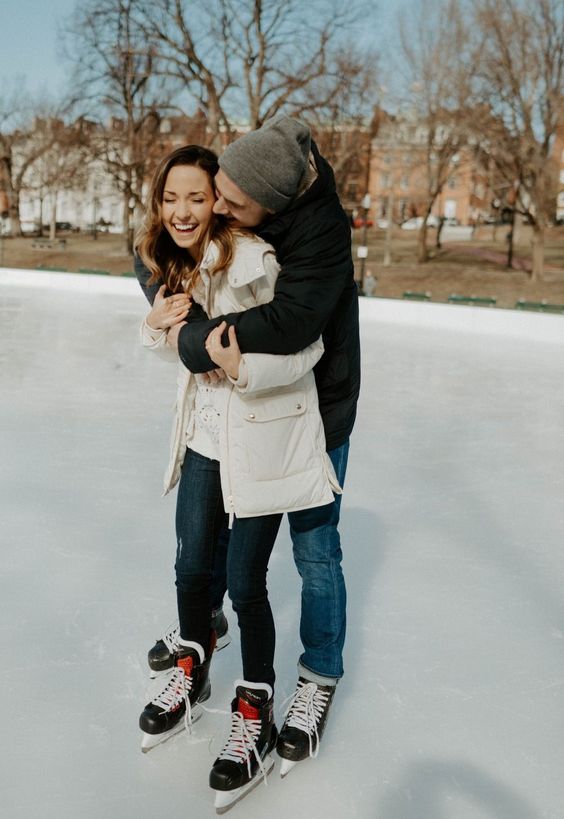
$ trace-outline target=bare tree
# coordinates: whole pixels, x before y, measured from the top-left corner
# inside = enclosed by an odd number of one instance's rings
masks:
[[[266,120],[281,110],[298,115],[328,105],[337,88],[342,88],[342,74],[333,58],[337,41],[345,28],[353,22],[358,4],[356,0],[346,6],[325,0],[312,0],[306,5],[296,0],[213,0],[198,3],[181,0],[155,0],[150,4],[144,4],[144,22],[146,37],[157,44],[159,56],[159,71],[182,82],[184,89],[207,119],[209,131],[209,144],[218,150],[232,137],[238,128],[257,128]]]
[[[367,192],[370,172],[371,142],[378,130],[379,120],[376,114],[380,88],[378,84],[378,60],[375,51],[360,51],[352,45],[340,47],[331,57],[331,74],[320,79],[311,90],[312,109],[304,114],[304,118],[310,125],[321,153],[328,159],[334,170],[337,188],[343,201],[356,206]],[[327,98],[325,105],[314,104],[314,100],[318,99]],[[325,93],[317,86],[326,85]]]
[[[0,188],[4,190],[8,203],[8,210],[12,234],[21,235],[20,208],[20,201],[23,190],[27,187],[30,176],[48,152],[54,150],[58,140],[71,104],[69,100],[61,100],[57,101],[45,99],[37,100],[22,92],[22,80],[16,80],[12,90],[0,96]]]
[[[532,262],[532,279],[542,279],[544,263],[544,236],[553,209],[556,176],[551,161],[551,152],[559,120],[564,114],[564,3],[560,0],[536,0],[532,3],[515,0],[474,0],[473,5],[478,44],[476,48],[477,92],[482,112],[480,124],[490,156],[509,186],[516,191],[515,210],[530,222],[533,233]]]
[[[50,238],[55,239],[56,230],[57,210],[59,195],[64,190],[86,189],[90,162],[88,135],[85,131],[85,122],[80,119],[68,125],[63,120],[55,119],[48,123],[52,138],[49,146],[27,171],[24,177],[24,184],[27,190],[34,192],[39,199],[40,225],[40,233],[42,232],[43,218],[43,202],[47,197],[50,202]]]
[[[84,113],[91,113],[98,121],[103,111],[107,119],[105,123],[91,134],[90,146],[92,157],[102,162],[123,198],[123,217],[127,251],[133,252],[133,214],[136,206],[141,205],[147,159],[158,138],[162,110],[166,108],[168,93],[164,83],[156,80],[154,69],[155,54],[138,22],[141,4],[138,0],[90,0],[77,7],[70,25],[65,32],[68,56],[76,67],[76,82],[83,91]]]
[[[405,80],[410,90],[407,100],[403,101],[411,119],[418,124],[418,139],[424,155],[424,191],[422,195],[424,216],[418,239],[418,262],[426,262],[429,257],[427,245],[427,221],[435,202],[455,168],[455,160],[466,142],[466,109],[470,88],[467,30],[458,0],[423,0],[415,14],[401,20],[401,35]]]

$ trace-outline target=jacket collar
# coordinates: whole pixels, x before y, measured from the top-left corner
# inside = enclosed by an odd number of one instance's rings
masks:
[[[228,284],[233,287],[240,287],[248,284],[265,275],[264,258],[265,248],[263,242],[255,242],[251,237],[235,236],[235,252],[230,266],[227,273]],[[212,240],[206,249],[201,264],[201,270],[208,272],[219,257],[219,250],[216,243]]]

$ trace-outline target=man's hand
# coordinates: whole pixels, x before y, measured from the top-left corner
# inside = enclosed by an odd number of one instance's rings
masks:
[[[188,322],[181,321],[170,328],[167,333],[167,344],[178,354],[178,338],[182,327],[186,325]],[[223,370],[219,368],[208,372],[199,374],[197,377],[205,383],[216,383],[225,378],[225,374]]]
[[[155,330],[161,330],[168,329],[181,323],[188,313],[191,306],[191,299],[185,294],[175,294],[165,298],[166,285],[163,284],[159,289],[155,297],[152,309],[148,315],[146,321],[149,327]]]
[[[239,366],[242,356],[237,340],[234,326],[229,326],[228,334],[229,344],[226,348],[222,346],[221,337],[227,326],[224,320],[220,325],[210,332],[205,343],[206,350],[212,361],[222,368],[227,375],[236,380],[239,374]]]
[[[170,327],[167,334],[167,344],[178,353],[178,338],[180,330],[188,323],[184,321],[180,321],[180,322]]]

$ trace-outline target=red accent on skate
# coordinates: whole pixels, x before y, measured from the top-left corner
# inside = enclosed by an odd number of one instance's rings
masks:
[[[186,676],[190,677],[192,671],[193,665],[193,659],[190,655],[182,658],[178,658],[177,666],[184,670]]]
[[[259,720],[259,709],[253,706],[243,699],[239,697],[238,702],[237,710],[242,714],[245,719],[254,720]]]

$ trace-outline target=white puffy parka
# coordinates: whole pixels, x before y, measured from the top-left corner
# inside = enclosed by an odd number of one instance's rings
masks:
[[[241,518],[293,511],[325,505],[333,501],[333,492],[341,493],[325,444],[325,439],[312,368],[323,355],[323,346],[320,340],[295,355],[244,354],[238,381],[225,380],[224,385],[229,392],[219,440],[221,482],[226,512]],[[237,236],[234,258],[228,271],[209,275],[208,270],[217,256],[217,249],[212,242],[206,251],[201,267],[201,283],[192,295],[212,318],[228,312],[239,311],[271,301],[279,268],[271,246],[253,236]],[[172,433],[170,459],[164,480],[165,494],[178,482],[185,453],[187,437],[193,429],[196,379],[179,361],[176,413]],[[166,343],[166,331],[154,330],[144,321],[141,329],[142,343],[170,360],[180,361]]]

